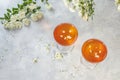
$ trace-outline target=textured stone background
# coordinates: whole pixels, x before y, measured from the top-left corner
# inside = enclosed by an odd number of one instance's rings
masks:
[[[0,80],[119,80],[120,78],[120,25],[120,12],[117,11],[117,8],[114,3],[114,0],[95,0],[96,4],[95,10],[95,14],[94,19],[87,22],[83,21],[78,15],[77,13],[73,13],[68,10],[64,5],[62,0],[49,0],[52,5],[53,5],[54,9],[55,10],[51,11],[46,10],[43,6],[42,10],[44,14],[44,19],[39,22],[32,22],[30,27],[24,27],[20,30],[16,31],[6,31],[0,23]],[[57,25],[63,22],[68,22],[74,24],[77,28],[79,32],[79,36],[77,41],[76,41],[74,50],[67,55],[64,55],[63,59],[61,60],[55,60],[54,55],[57,51],[54,45],[56,44],[53,38],[53,31],[56,25]],[[80,64],[81,54],[81,47],[84,42],[88,39],[90,39],[91,38],[96,38],[102,40],[107,46],[108,50],[108,54],[106,59],[102,62],[98,64],[95,68],[91,69],[89,69],[81,63]],[[12,7],[16,5],[18,3],[22,1],[23,0],[0,0],[0,16],[2,16],[5,11],[8,7]],[[38,61],[39,62],[35,63],[34,64],[33,60],[37,57]]]

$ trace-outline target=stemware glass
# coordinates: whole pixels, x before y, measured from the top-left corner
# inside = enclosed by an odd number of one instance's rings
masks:
[[[90,39],[88,40],[83,44],[82,49],[82,55],[84,59],[81,60],[82,64],[83,64],[88,68],[94,69],[96,65],[100,62],[101,62],[106,58],[107,54],[107,49],[105,44],[101,41],[97,39]]]
[[[73,24],[67,23],[62,23],[58,25],[57,24],[56,28],[55,28],[53,33],[55,41],[58,43],[57,46],[57,47],[61,52],[68,53],[66,52],[72,50],[74,46],[71,45],[74,44],[77,39],[78,36],[78,32],[76,28]]]

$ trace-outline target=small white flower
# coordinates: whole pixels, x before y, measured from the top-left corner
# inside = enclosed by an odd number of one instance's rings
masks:
[[[72,0],[74,4],[75,4],[79,3],[79,0]]]
[[[79,16],[82,16],[82,14],[80,10],[78,13]]]
[[[34,58],[33,61],[33,63],[37,63],[38,62],[38,58]]]
[[[75,4],[76,8],[76,11],[79,11],[80,9],[79,2]]]
[[[120,6],[119,4],[117,9],[118,9],[119,12],[120,10]]]
[[[13,21],[11,22],[5,23],[7,24],[3,27],[6,29],[8,29],[12,30],[16,27],[15,26]]]
[[[58,60],[63,58],[63,55],[61,53],[57,52],[56,51],[55,58],[56,59]]]
[[[18,28],[22,28],[22,23],[18,21],[17,21],[15,22],[14,22],[16,30]]]
[[[33,21],[38,21],[38,18],[36,14],[35,13],[31,15],[32,22]]]
[[[41,12],[37,11],[37,12],[31,15],[31,19],[34,21],[38,21],[38,20],[42,19],[43,15]]]
[[[12,15],[10,19],[12,21],[16,21],[18,19],[18,15]]]
[[[32,12],[33,9],[37,8],[37,5],[32,3],[26,7],[29,8]]]
[[[64,4],[68,7],[71,12],[75,12],[76,11],[75,6],[75,4],[73,3],[76,3],[72,1],[72,2],[67,1],[69,0],[64,0]]]
[[[84,16],[82,16],[83,20],[87,21],[88,19],[88,14],[84,14]]]
[[[48,10],[51,10],[52,9],[52,5],[51,4],[47,4],[45,5]]]
[[[5,22],[7,23],[4,23],[4,28],[7,29],[9,28],[9,22]]]
[[[115,0],[116,3],[120,2],[120,0]]]
[[[30,21],[30,20],[26,18],[22,20],[22,21],[25,26],[29,26],[31,22]]]
[[[66,7],[67,5],[67,8],[70,3],[68,0],[67,0],[63,0]]]
[[[25,18],[26,17],[25,14],[26,13],[23,9],[22,11],[19,11],[18,15],[18,19],[21,20]]]
[[[10,22],[6,21],[2,24],[5,26]]]
[[[37,15],[37,17],[39,20],[42,19],[43,15],[43,13],[39,11],[38,10],[35,14]]]
[[[11,29],[16,29],[16,21],[11,21],[10,24]]]
[[[69,7],[69,9],[71,12],[75,12],[75,8],[73,7]]]

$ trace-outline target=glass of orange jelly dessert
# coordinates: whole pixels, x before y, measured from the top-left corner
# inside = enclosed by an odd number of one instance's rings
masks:
[[[74,47],[72,46],[71,48],[72,43],[73,45],[77,39],[78,35],[78,32],[76,28],[73,24],[67,23],[62,23],[58,25],[57,25],[55,29],[54,30],[53,35],[54,33],[54,37],[55,41],[59,44],[57,46],[60,51],[66,51],[71,50],[69,49]]]
[[[95,68],[95,64],[96,64],[102,61],[106,58],[107,54],[107,49],[105,44],[101,41],[97,39],[90,39],[88,40],[83,44],[82,49],[82,55],[86,61],[90,62],[92,65],[89,64],[89,66],[88,65],[86,66],[91,67],[92,69],[93,65]],[[84,62],[83,63],[84,65]]]

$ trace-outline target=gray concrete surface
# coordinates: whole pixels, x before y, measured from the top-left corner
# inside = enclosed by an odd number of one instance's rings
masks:
[[[44,14],[44,19],[39,22],[32,22],[30,27],[24,27],[20,30],[14,31],[6,31],[0,23],[0,80],[119,80],[120,78],[120,12],[118,12],[113,0],[95,0],[96,4],[95,8],[95,12],[94,19],[87,22],[82,20],[81,17],[79,17],[77,13],[73,13],[68,10],[64,5],[62,0],[50,0],[50,2],[53,6],[54,10],[52,11],[45,10],[43,6],[42,10]],[[67,55],[64,55],[63,59],[61,60],[56,60],[54,57],[55,52],[57,52],[56,48],[55,48],[54,44],[56,44],[53,38],[53,31],[56,25],[57,25],[63,22],[68,22],[74,24],[77,28],[79,32],[79,36],[77,41],[76,41],[74,50]],[[81,62],[80,64],[80,59],[82,58],[81,53],[81,47],[84,42],[88,39],[90,39],[91,38],[96,38],[102,40],[106,45],[108,49],[108,53],[107,57],[104,61],[100,63],[93,69],[89,69],[85,67]],[[5,11],[8,7],[12,7],[16,5],[18,3],[22,1],[23,0],[0,0],[0,16],[2,16]],[[37,57],[38,61],[39,62],[35,63],[34,64],[33,60]],[[50,46],[47,45],[49,44]]]

